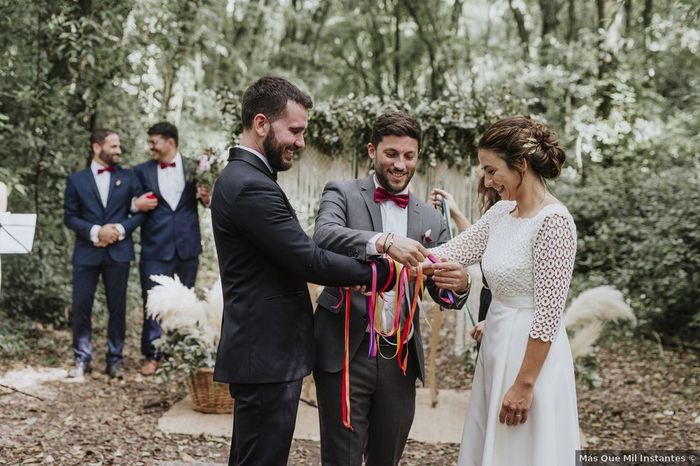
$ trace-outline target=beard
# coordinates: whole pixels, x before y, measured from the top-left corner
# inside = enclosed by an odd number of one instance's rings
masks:
[[[103,150],[98,157],[105,165],[116,165],[119,161],[119,154],[114,154],[106,152]]]
[[[408,185],[415,171],[405,170],[406,176],[404,181],[398,183],[389,179],[388,172],[391,169],[386,169],[378,163],[374,163],[374,168],[375,174],[380,185],[387,191],[393,194],[401,193]]]
[[[294,146],[287,146],[280,144],[275,135],[274,129],[270,126],[270,131],[263,141],[262,146],[265,155],[271,167],[277,171],[284,171],[289,170],[292,166],[292,162],[286,162],[283,157],[285,151],[289,150],[293,152],[295,148]]]

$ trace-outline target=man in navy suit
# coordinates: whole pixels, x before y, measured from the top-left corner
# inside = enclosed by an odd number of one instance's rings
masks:
[[[73,283],[72,316],[73,346],[76,366],[69,372],[69,377],[80,377],[91,371],[91,313],[98,279],[101,274],[105,287],[109,314],[108,331],[108,345],[106,373],[112,378],[119,377],[126,323],[126,292],[130,262],[135,258],[131,233],[144,221],[144,214],[131,214],[132,199],[140,193],[141,188],[137,178],[132,170],[123,169],[117,165],[121,151],[119,136],[114,131],[99,129],[92,133],[90,140],[93,157],[89,167],[70,175],[67,182],[64,201],[64,224],[77,234],[73,257]]]
[[[198,201],[208,206],[210,199],[209,188],[197,185],[193,178],[196,166],[194,162],[183,158],[178,150],[179,136],[177,128],[169,122],[160,122],[148,129],[148,146],[154,158],[133,168],[146,194],[135,200],[135,209],[147,213],[141,232],[141,248],[140,273],[143,301],[145,310],[148,290],[157,284],[148,278],[152,275],[177,276],[186,287],[194,287],[202,248],[198,214]],[[157,321],[146,316],[144,310],[144,320],[142,332],[141,350],[145,359],[140,373],[146,376],[153,375],[157,368],[159,356],[156,351],[153,342],[161,336],[161,329]]]

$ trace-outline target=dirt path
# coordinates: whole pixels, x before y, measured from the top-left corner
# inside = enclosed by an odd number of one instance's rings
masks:
[[[138,375],[137,337],[130,333],[124,367],[125,379],[111,382],[104,374],[96,373],[83,383],[49,382],[37,388],[26,388],[41,400],[0,388],[0,464],[20,464],[103,465],[112,464],[145,465],[170,461],[226,463],[229,438],[164,434],[156,429],[157,420],[167,408],[185,395],[184,387],[174,384],[162,385]],[[643,340],[622,338],[618,335],[602,346],[598,354],[601,383],[600,388],[590,389],[580,382],[578,390],[581,424],[591,448],[697,448],[700,443],[700,356],[696,353],[665,349],[663,358],[656,344]],[[35,331],[35,340],[27,342],[34,352],[14,361],[2,360],[0,374],[13,367],[69,365],[70,359],[68,332]],[[440,386],[444,388],[467,388],[471,382],[471,371],[460,358],[452,354],[452,327],[455,315],[447,314],[444,336],[439,350]],[[409,442],[402,465],[447,465],[456,463],[459,445],[449,444],[436,445]],[[289,463],[295,465],[319,465],[319,444],[311,441],[294,441]],[[104,336],[96,336],[96,354],[102,354]],[[95,369],[99,372],[104,366],[98,361]]]

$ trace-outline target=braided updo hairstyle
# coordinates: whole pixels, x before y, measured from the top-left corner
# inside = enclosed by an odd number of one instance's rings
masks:
[[[527,117],[517,116],[499,120],[488,128],[483,135],[479,143],[478,148],[492,151],[499,155],[506,163],[508,167],[520,173],[521,178],[525,171],[524,161],[543,179],[555,179],[560,175],[566,156],[559,144],[555,133],[540,123]]]

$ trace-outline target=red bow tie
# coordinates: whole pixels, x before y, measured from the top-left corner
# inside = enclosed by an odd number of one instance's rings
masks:
[[[176,166],[176,162],[167,163],[165,162],[160,162],[159,165],[161,169],[164,169],[170,167],[174,167]]]
[[[103,173],[104,172],[114,173],[115,171],[115,167],[111,165],[103,168],[99,168],[97,171],[97,173],[98,175]]]
[[[406,208],[409,202],[409,194],[392,194],[388,192],[382,187],[377,187],[374,192],[374,202],[379,203],[389,200],[393,201],[396,205],[403,209]]]

